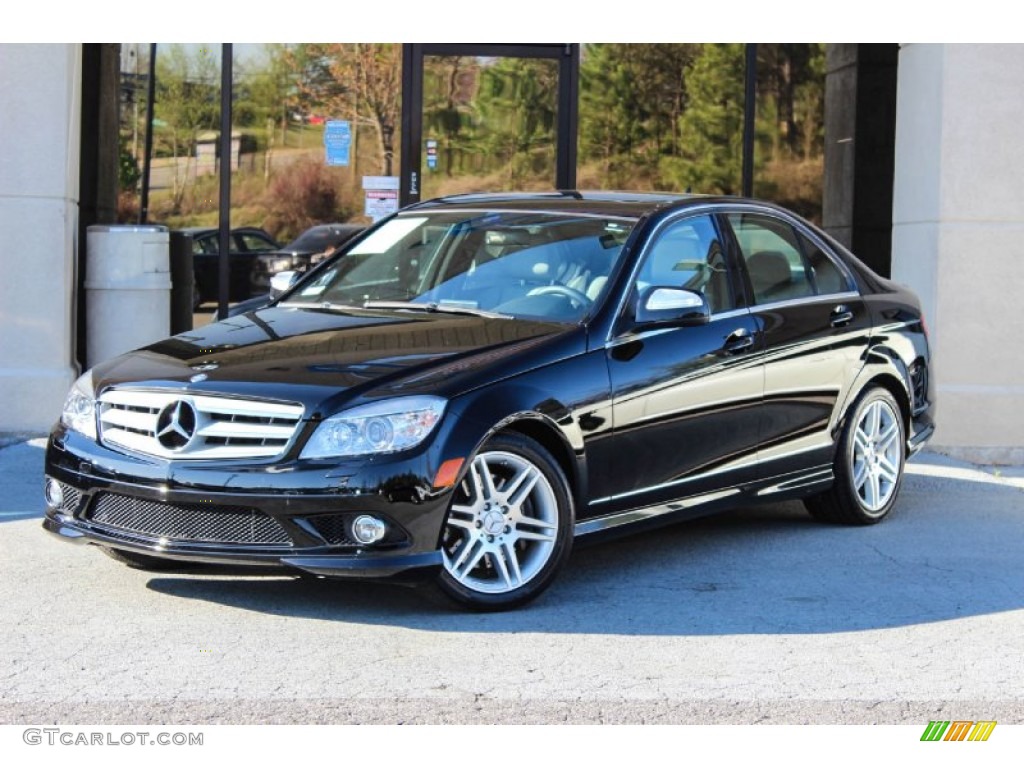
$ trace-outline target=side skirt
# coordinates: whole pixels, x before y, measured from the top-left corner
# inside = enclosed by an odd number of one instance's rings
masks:
[[[577,522],[574,531],[575,538],[591,541],[631,533],[744,506],[803,498],[828,489],[834,481],[832,465],[822,465],[805,470],[763,479],[737,487],[693,496],[666,503],[614,513]]]

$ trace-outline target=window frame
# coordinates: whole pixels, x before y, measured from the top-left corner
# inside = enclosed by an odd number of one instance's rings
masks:
[[[734,304],[732,309],[710,314],[710,320],[716,320],[749,313],[742,276],[738,271],[731,229],[726,231],[720,218],[720,209],[712,205],[677,210],[656,223],[644,242],[623,280],[617,307],[606,338],[606,345],[612,346],[628,332],[634,321],[637,297],[636,285],[641,269],[656,244],[665,231],[690,218],[705,217],[709,218],[723,247],[722,252],[726,266],[727,280]],[[665,332],[673,329],[660,328],[643,332],[639,335]]]
[[[743,289],[745,306],[752,309],[780,305],[811,303],[841,297],[861,296],[858,284],[850,269],[835,253],[821,237],[799,220],[773,208],[737,204],[724,206],[716,212],[721,220],[719,228],[725,230],[733,256],[735,267],[741,272],[740,279]],[[754,214],[775,220],[790,227],[795,233],[816,245],[837,269],[846,286],[846,290],[819,294],[815,277],[800,237],[796,237],[799,253],[810,283],[815,292],[807,296],[762,303],[757,302],[742,249],[728,217],[731,213]]]

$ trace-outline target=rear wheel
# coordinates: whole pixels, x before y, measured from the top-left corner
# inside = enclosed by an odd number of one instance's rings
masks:
[[[521,605],[535,598],[550,585],[571,551],[574,516],[573,506],[564,473],[546,450],[534,441],[518,434],[499,434],[490,440],[473,459],[464,480],[454,492],[442,538],[443,569],[437,584],[445,595],[461,605],[477,610],[501,610]]]
[[[836,454],[834,470],[835,482],[830,490],[805,500],[805,505],[814,518],[827,522],[855,525],[867,525],[880,522],[892,509],[902,481],[905,458],[905,427],[899,406],[891,393],[879,386],[865,391],[856,403],[844,428]]]

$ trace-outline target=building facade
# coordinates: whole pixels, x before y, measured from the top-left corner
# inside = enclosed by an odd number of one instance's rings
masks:
[[[1024,366],[1019,365],[1024,318],[1014,310],[1019,286],[1024,286],[1024,148],[1017,139],[1024,115],[1024,46],[916,44],[899,48],[897,65],[896,128],[892,191],[891,276],[913,288],[923,300],[936,362],[939,426],[933,445],[959,457],[986,463],[1024,463]],[[51,425],[77,372],[76,290],[83,197],[81,189],[83,110],[95,96],[83,88],[83,45],[0,45],[0,187],[0,230],[3,246],[0,305],[0,432],[45,432]],[[857,130],[851,135],[826,135],[826,142],[843,142],[842,153],[856,152]],[[872,109],[869,91],[858,96],[857,109]]]

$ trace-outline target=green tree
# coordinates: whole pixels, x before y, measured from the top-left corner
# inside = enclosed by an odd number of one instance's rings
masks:
[[[181,45],[173,45],[157,54],[156,102],[154,109],[154,116],[164,123],[164,131],[169,137],[173,162],[173,174],[172,207],[175,212],[179,210],[189,178],[198,132],[215,128],[219,115],[219,67],[213,56],[213,46],[201,45],[191,56]],[[183,151],[185,156],[184,170],[179,163],[179,155]]]
[[[445,159],[443,170],[446,176],[452,177],[457,163],[461,169],[466,154],[471,151],[473,127],[477,117],[475,99],[481,66],[474,57],[442,56],[429,58],[424,64],[424,123],[425,137],[436,138]]]
[[[264,134],[264,178],[269,179],[275,148],[286,146],[289,116],[297,102],[298,93],[296,72],[287,46],[283,44],[266,44],[263,48],[263,54],[257,64],[242,68],[236,77],[236,92],[234,108],[235,123],[240,126],[246,126]]]
[[[558,69],[556,64],[550,61],[518,58],[502,58],[482,68],[480,75],[480,88],[477,100],[480,124],[481,149],[491,160],[490,167],[495,167],[494,161],[508,172],[509,187],[520,187],[541,177],[549,184],[553,182],[549,172],[554,160],[554,134],[557,112]]]
[[[745,65],[743,44],[705,44],[695,58],[686,75],[689,101],[680,121],[681,161],[670,166],[676,182],[681,187],[704,193],[738,194],[741,184],[743,111],[744,107],[744,79]]]
[[[700,47],[693,44],[591,44],[584,47],[581,65],[581,96],[580,111],[581,137],[580,156],[584,163],[597,161],[604,177],[612,186],[632,186],[656,177],[661,156],[677,156],[680,151],[680,119],[687,105],[686,73]]]
[[[123,192],[135,193],[137,184],[141,176],[138,161],[127,146],[128,142],[125,137],[121,137],[119,144],[119,161],[118,168],[119,190]]]

